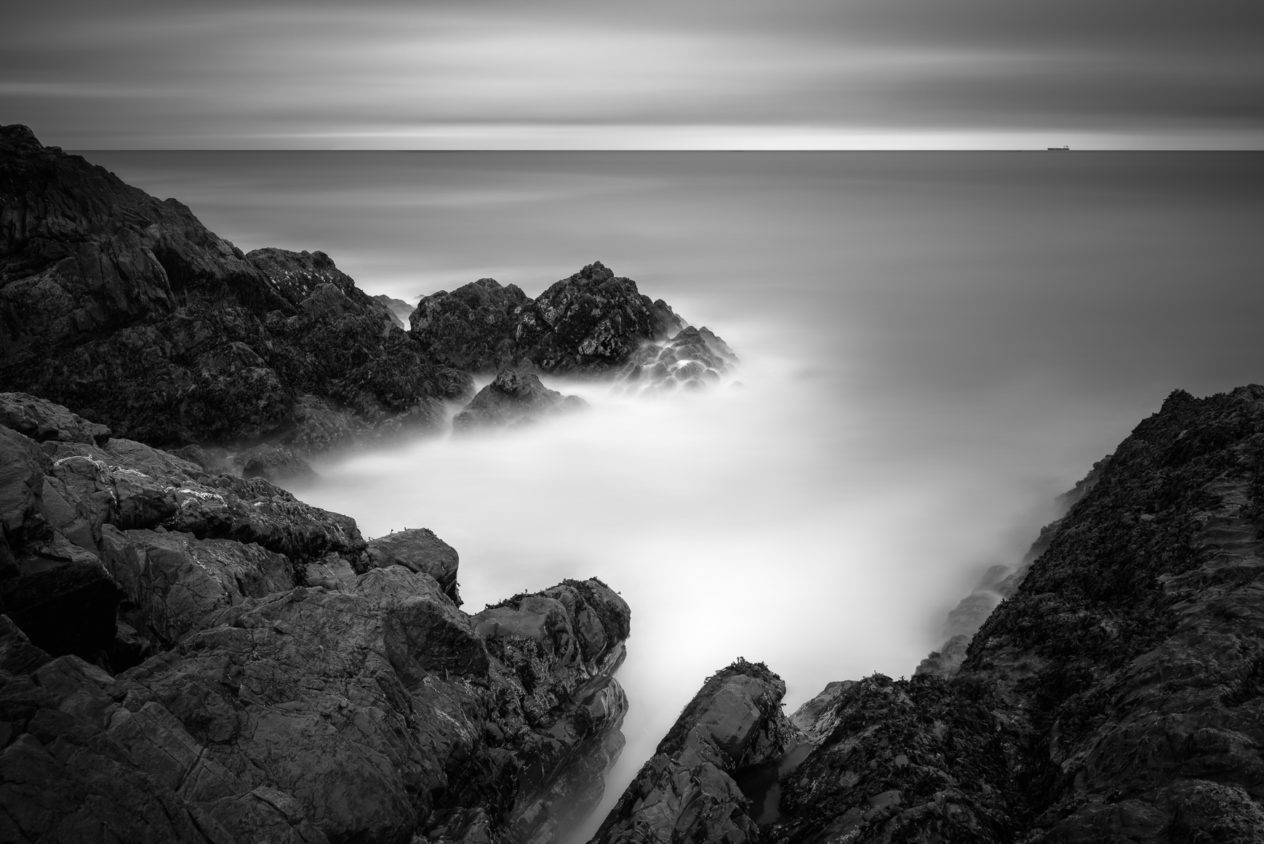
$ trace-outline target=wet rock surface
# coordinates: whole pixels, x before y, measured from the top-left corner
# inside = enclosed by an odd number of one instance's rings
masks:
[[[1078,486],[1067,513],[1043,532],[1026,567],[999,574],[989,585],[1006,595],[972,637],[963,629],[957,655],[938,654],[909,681],[876,676],[834,683],[788,719],[808,745],[801,758],[776,766],[777,811],[754,815],[746,793],[714,801],[707,817],[746,825],[709,840],[784,842],[847,841],[1093,842],[1264,841],[1264,770],[1259,751],[1264,720],[1264,538],[1264,386],[1198,399],[1177,391]],[[691,805],[657,796],[648,801],[643,771],[603,826],[604,841],[708,840],[655,830],[694,828]],[[637,825],[635,807],[658,813],[654,825]],[[962,617],[972,627],[977,615],[968,606]]]
[[[408,530],[366,543],[350,519],[307,506],[264,480],[217,475],[181,458],[123,438],[104,439],[88,422],[83,443],[51,434],[42,442],[0,426],[0,539],[0,807],[0,840],[22,841],[124,840],[129,841],[547,841],[601,796],[601,776],[621,747],[626,698],[612,676],[623,659],[631,612],[620,597],[599,581],[570,581],[469,617],[456,606],[456,552],[427,530]],[[23,428],[40,432],[68,430],[66,409],[5,393],[0,405],[32,408]]]

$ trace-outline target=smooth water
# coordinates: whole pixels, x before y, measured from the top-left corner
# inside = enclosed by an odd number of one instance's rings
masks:
[[[833,681],[872,673],[907,675],[937,642],[944,614],[991,564],[1016,562],[1067,489],[1177,386],[1201,394],[1263,379],[1264,154],[1219,153],[107,153],[87,155],[154,194],[182,198],[211,228],[246,249],[267,245],[325,251],[366,290],[407,299],[489,275],[535,294],[596,258],[725,338],[744,359],[735,384],[701,395],[634,401],[585,384],[593,410],[523,431],[474,438],[430,439],[323,463],[318,484],[295,490],[307,501],[354,516],[367,536],[427,525],[459,550],[466,609],[570,577],[598,576],[622,593],[633,608],[633,632],[621,680],[629,692],[628,749],[609,786],[613,800],[706,676],[738,656],[765,661],[787,680],[789,710]]]

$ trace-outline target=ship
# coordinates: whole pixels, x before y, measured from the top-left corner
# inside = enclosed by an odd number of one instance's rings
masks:
[[[1047,147],[1047,151],[1069,151],[1070,149],[1069,145],[1063,145],[1061,146],[1053,146]]]

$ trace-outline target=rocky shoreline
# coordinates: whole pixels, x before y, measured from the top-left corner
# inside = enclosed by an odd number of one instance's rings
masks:
[[[621,749],[627,698],[614,677],[624,657],[632,610],[600,580],[571,580],[470,613],[461,610],[458,552],[423,527],[365,540],[353,519],[304,504],[266,478],[303,471],[309,454],[410,431],[518,426],[577,408],[578,401],[545,387],[538,376],[605,377],[639,392],[702,388],[732,371],[737,359],[726,343],[596,261],[533,298],[488,278],[423,298],[403,322],[406,303],[367,296],[321,252],[241,251],[209,232],[178,201],[157,201],[80,158],[40,144],[24,126],[0,128],[0,820],[3,841],[549,842],[566,834],[602,799],[603,775]],[[1264,841],[1264,539],[1264,387],[1205,398],[1176,392],[1065,498],[1065,510],[1013,570],[993,572],[950,618],[947,641],[908,678],[840,678],[790,716],[781,711],[785,685],[768,666],[740,658],[708,679],[601,825],[594,842]]]

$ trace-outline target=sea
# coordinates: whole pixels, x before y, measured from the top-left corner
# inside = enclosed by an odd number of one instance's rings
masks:
[[[944,616],[990,566],[1016,564],[1067,490],[1177,388],[1204,395],[1264,379],[1264,152],[215,152],[95,151],[83,155],[158,197],[179,197],[210,228],[245,250],[266,246],[325,252],[366,291],[408,301],[488,276],[533,295],[597,259],[729,342],[742,361],[727,381],[706,392],[643,398],[593,383],[550,383],[589,399],[589,411],[534,426],[482,436],[429,436],[320,461],[318,480],[294,489],[305,501],[355,517],[366,537],[426,526],[459,550],[465,610],[572,578],[599,577],[630,602],[633,628],[619,679],[628,691],[627,748],[607,783],[609,806],[708,675],[739,657],[765,662],[786,681],[788,713],[832,681],[870,675],[907,676],[941,640]]]

